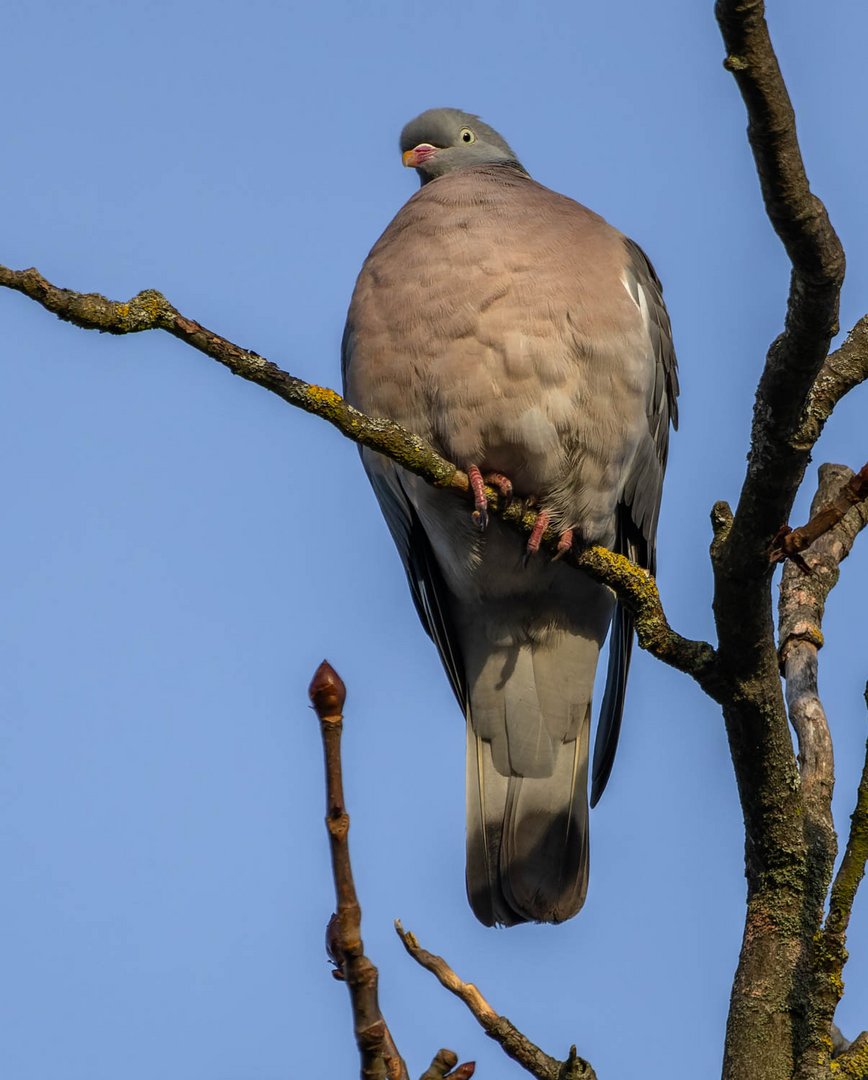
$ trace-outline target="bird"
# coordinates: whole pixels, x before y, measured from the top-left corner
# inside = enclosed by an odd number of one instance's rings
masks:
[[[419,618],[436,647],[466,722],[466,889],[472,911],[485,926],[562,922],[581,910],[588,886],[588,777],[592,690],[601,647],[610,634],[608,669],[593,757],[591,807],[606,787],[618,741],[634,632],[631,615],[610,591],[557,557],[577,546],[602,544],[655,573],[655,539],[671,425],[677,426],[678,375],[671,328],[658,277],[640,247],[589,209],[533,180],[505,139],[476,115],[448,107],[426,110],[403,128],[399,142],[403,165],[416,169],[421,184],[370,250],[355,283],[341,346],[345,398],[364,413],[396,421],[467,472],[474,494],[475,510],[370,449],[361,448],[363,464],[402,560]],[[486,480],[508,498],[532,499],[539,518],[529,540],[486,511]],[[560,538],[554,557],[539,548],[543,528],[555,528]]]

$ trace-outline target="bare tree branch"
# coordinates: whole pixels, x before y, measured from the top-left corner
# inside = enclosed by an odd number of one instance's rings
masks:
[[[127,302],[112,301],[95,293],[82,294],[54,286],[33,268],[19,272],[0,265],[0,285],[22,293],[65,321],[85,329],[122,335],[157,329],[162,330],[227,367],[232,373],[270,390],[289,404],[327,420],[350,439],[384,453],[409,470],[422,476],[432,484],[465,492],[469,490],[468,478],[422,440],[390,421],[365,417],[332,390],[307,383],[294,377],[254,352],[240,347],[178,312],[162,294],[154,290],[144,290]]]
[[[826,969],[828,980],[839,999],[843,991],[842,971],[847,958],[846,937],[853,905],[859,887],[863,879],[868,859],[868,743],[866,743],[866,755],[847,841],[843,857],[832,886],[828,913],[824,929],[824,943],[827,961]],[[865,1044],[862,1050],[866,1075],[868,1075],[868,1036],[864,1032]],[[866,685],[865,700],[868,707],[868,687]]]
[[[812,507],[810,520],[804,525],[794,530],[787,527],[781,529],[773,542],[770,557],[772,562],[793,559],[841,521],[851,508],[868,498],[868,463],[857,474],[850,473],[850,477],[830,499],[818,506],[816,510]],[[807,570],[806,563],[800,567]]]
[[[271,391],[288,403],[328,421],[349,439],[382,453],[435,486],[466,496],[470,493],[469,477],[422,439],[389,420],[365,416],[332,390],[304,382],[254,352],[244,349],[180,314],[158,291],[146,290],[126,302],[111,301],[98,294],[82,294],[53,286],[35,269],[15,271],[0,265],[0,285],[23,293],[57,316],[80,327],[121,335],[160,328],[227,367],[230,371]],[[723,681],[716,665],[715,651],[707,642],[687,640],[669,627],[653,577],[624,557],[599,546],[570,553],[563,559],[613,589],[634,614],[639,645],[662,661],[690,675],[717,701],[723,692]],[[538,514],[521,500],[506,500],[495,488],[486,487],[490,511],[528,536],[533,530]],[[552,553],[558,538],[555,530],[548,529],[543,541]]]
[[[807,463],[807,451],[794,449],[792,439],[806,399],[826,358],[830,342],[838,327],[838,304],[845,266],[844,251],[822,203],[810,190],[798,142],[793,110],[768,33],[762,0],[717,0],[715,11],[727,51],[725,66],[734,75],[748,112],[748,132],[768,217],[785,247],[793,267],[784,332],[770,348],[757,392],[748,473],[730,539],[730,558],[737,558],[744,568],[762,577],[762,551],[781,522],[788,520],[790,507]]]
[[[718,532],[711,550],[715,579],[714,610],[718,634],[718,663],[738,687],[723,707],[745,824],[748,906],[743,943],[731,997],[723,1072],[725,1080],[790,1080],[808,1034],[803,1013],[795,1009],[811,927],[819,926],[827,882],[811,861],[803,827],[800,785],[779,678],[772,614],[769,547],[782,522],[787,521],[809,458],[809,449],[794,442],[807,397],[826,358],[838,324],[838,303],[844,272],[844,253],[822,203],[811,193],[798,143],[793,111],[768,32],[762,0],[717,0],[715,11],[727,52],[725,66],[733,73],[747,109],[749,138],[769,219],[788,252],[792,270],[784,331],[770,346],[756,395],[747,473],[734,516]]]
[[[827,934],[845,934],[848,925],[854,900],[859,886],[864,876],[868,854],[868,745],[866,745],[866,758],[858,790],[856,805],[851,818],[851,825],[844,854],[832,888],[829,911],[825,929]]]
[[[868,315],[864,315],[855,325],[842,345],[828,356],[823,364],[807,399],[803,415],[794,437],[793,444],[809,451],[818,438],[826,422],[837,404],[848,392],[868,379]]]
[[[340,747],[343,708],[346,694],[343,682],[327,662],[323,661],[316,672],[310,686],[309,695],[320,723],[324,751],[327,803],[326,825],[328,830],[337,907],[337,913],[329,925],[329,951],[339,968],[339,973],[346,981],[351,1001],[356,1039],[360,1055],[362,1080],[409,1080],[407,1070],[380,1010],[378,1000],[378,970],[365,954],[361,934],[361,911],[354,883],[348,845],[349,816],[344,803]]]
[[[832,813],[834,774],[832,738],[817,686],[818,652],[823,643],[822,622],[827,596],[838,580],[840,563],[846,559],[860,530],[868,523],[868,503],[848,504],[849,510],[831,526],[820,530],[816,540],[805,552],[806,575],[794,562],[784,568],[779,602],[780,656],[790,721],[796,733],[799,747],[800,783],[804,840],[812,873],[807,883],[808,896],[814,900],[807,906],[802,953],[800,991],[811,1007],[806,1009],[796,1078],[805,1080],[826,1075],[832,1047],[830,1036],[833,1017],[842,992],[841,971],[844,961],[844,926],[838,936],[818,935],[812,914],[824,902],[837,851],[837,840]],[[836,494],[849,487],[855,475],[842,465],[825,465],[820,467],[818,488],[811,507],[811,522],[819,522]]]
[[[504,1052],[538,1080],[596,1080],[596,1075],[591,1065],[577,1056],[575,1046],[571,1047],[567,1061],[559,1061],[547,1054],[528,1039],[507,1019],[499,1015],[489,1004],[474,984],[464,982],[442,957],[433,954],[422,948],[414,935],[403,928],[400,921],[396,921],[395,928],[407,951],[413,959],[437,978],[441,985],[455,995],[464,1003],[488,1036],[498,1043]]]
[[[831,784],[831,764],[820,760],[826,757],[814,745],[819,725],[825,725],[825,717],[817,695],[816,672],[816,653],[823,644],[822,621],[827,597],[838,580],[840,563],[847,558],[858,534],[868,523],[868,503],[863,502],[850,508],[829,531],[822,533],[804,556],[810,573],[806,576],[793,566],[785,567],[781,585],[779,608],[780,664],[786,681],[790,720],[799,738],[801,788],[828,773],[826,780]],[[824,508],[831,493],[849,484],[855,475],[844,465],[824,465],[819,468],[819,486],[812,505],[812,521],[816,510]],[[832,750],[827,732],[822,739]]]
[[[725,63],[736,79],[748,112],[748,132],[769,220],[784,244],[793,266],[784,331],[770,347],[757,393],[747,474],[731,529],[717,550],[716,565],[718,586],[716,598],[721,645],[736,660],[750,660],[758,634],[770,638],[770,613],[764,591],[754,585],[770,578],[766,553],[781,522],[786,521],[808,460],[808,449],[793,446],[794,434],[808,394],[828,354],[829,343],[837,329],[839,296],[844,274],[844,252],[822,203],[810,190],[797,139],[794,114],[768,32],[762,0],[717,0],[715,11],[728,54]],[[739,613],[735,619],[726,618],[737,605]]]

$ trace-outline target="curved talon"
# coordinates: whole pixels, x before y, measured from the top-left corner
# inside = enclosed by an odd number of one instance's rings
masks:
[[[467,470],[469,483],[474,496],[474,510],[471,516],[471,520],[476,528],[482,531],[487,527],[488,521],[487,499],[485,493],[485,483],[479,468],[475,465],[470,465]]]
[[[528,541],[524,558],[524,566],[529,561],[530,557],[538,553],[544,533],[550,523],[550,515],[546,510],[540,510]],[[560,533],[555,554],[552,561],[557,561],[565,556],[571,550],[574,540],[574,534],[572,529],[567,529]]]
[[[508,505],[513,500],[513,486],[511,480],[503,474],[498,472],[492,472],[485,474],[484,479],[490,486],[495,487]]]
[[[538,514],[531,533],[527,542],[524,560],[524,565],[526,566],[530,558],[538,553],[543,535],[550,521],[550,516],[547,511],[541,510]]]
[[[574,541],[573,529],[568,529],[560,534],[557,546],[556,553],[553,558],[553,561],[557,561],[570,552]]]

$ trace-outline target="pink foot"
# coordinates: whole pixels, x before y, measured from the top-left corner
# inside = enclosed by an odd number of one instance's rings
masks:
[[[513,486],[509,478],[502,474],[497,472],[492,472],[484,475],[485,481],[491,486],[496,488],[507,503],[511,501],[513,497]]]
[[[471,490],[474,496],[474,510],[471,516],[474,526],[482,532],[487,526],[488,520],[487,501],[484,490],[485,486],[484,479],[477,465],[470,465],[468,469],[468,477]]]
[[[538,514],[530,536],[527,542],[525,557],[525,564],[530,557],[537,554],[539,550],[543,535],[550,521],[550,516],[545,510],[541,510]]]
[[[561,533],[559,537],[555,555],[552,561],[557,561],[570,552],[574,541],[573,529],[568,529]]]
[[[538,513],[537,518],[527,543],[526,551],[524,559],[525,565],[532,556],[538,553],[544,533],[550,523],[550,516],[547,511],[542,510]],[[561,559],[571,550],[574,540],[573,530],[569,529],[560,533],[553,561]]]
[[[472,516],[472,520],[475,526],[481,531],[487,527],[488,521],[488,514],[487,501],[484,488],[486,483],[496,488],[507,503],[513,498],[513,487],[511,481],[503,474],[494,472],[483,475],[476,465],[470,465],[467,470],[470,487],[474,497],[474,510]]]

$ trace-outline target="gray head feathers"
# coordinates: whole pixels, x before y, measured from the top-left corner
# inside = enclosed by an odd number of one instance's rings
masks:
[[[404,165],[416,168],[423,184],[442,175],[464,168],[482,165],[509,165],[524,171],[514,152],[500,134],[474,114],[451,108],[439,108],[425,111],[408,123],[402,130],[400,144]]]

